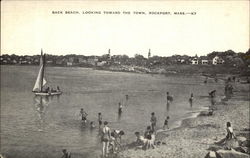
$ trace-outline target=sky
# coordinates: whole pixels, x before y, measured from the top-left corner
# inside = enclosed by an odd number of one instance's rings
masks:
[[[144,55],[146,57],[150,48],[152,55],[165,56],[170,56],[175,54],[192,56],[197,55],[205,55],[214,51],[225,51],[230,49],[236,52],[246,52],[249,48],[249,1],[193,1],[188,1],[1,1],[1,54],[34,55],[39,54],[42,48],[44,53],[56,55],[76,54],[83,55],[102,55],[111,50],[111,55],[124,54],[131,56],[138,54]],[[149,15],[150,10],[152,12],[170,12],[171,15]],[[197,13],[194,15],[174,15],[174,12],[188,12]],[[102,14],[81,14],[86,11],[98,11]],[[103,11],[119,11],[121,14],[104,14]],[[78,11],[80,14],[65,14],[65,11]],[[53,14],[52,11],[62,11],[64,14]],[[145,15],[134,14],[134,11],[141,12],[145,12]],[[123,14],[123,11],[130,12],[130,14]]]

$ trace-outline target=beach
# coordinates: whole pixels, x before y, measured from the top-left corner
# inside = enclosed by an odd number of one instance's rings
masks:
[[[226,133],[225,129],[226,127],[226,122],[231,122],[236,136],[245,129],[249,129],[249,84],[245,84],[235,83],[234,86],[234,95],[230,100],[217,102],[216,106],[217,110],[215,110],[212,116],[201,116],[184,120],[179,128],[168,131],[158,133],[156,138],[156,142],[159,141],[164,142],[164,144],[158,146],[154,149],[144,150],[139,150],[129,149],[122,152],[118,155],[122,158],[164,158],[169,158],[167,157],[176,158],[198,158],[205,157],[208,152],[209,152],[208,148],[214,144],[214,142],[218,141],[225,137]]]
[[[98,128],[90,130],[88,126],[82,125],[79,115],[79,111],[82,107],[88,114],[88,120],[96,122],[98,112],[102,112],[104,121],[107,120],[111,129],[123,130],[125,134],[123,137],[123,145],[130,144],[135,138],[134,131],[143,132],[150,123],[150,114],[155,111],[158,122],[156,126],[158,130],[157,140],[166,143],[146,151],[130,149],[119,153],[121,158],[131,157],[203,157],[208,153],[207,148],[214,142],[219,140],[224,137],[226,121],[230,121],[236,133],[244,128],[248,128],[249,108],[249,84],[242,84],[239,82],[232,83],[234,87],[234,95],[230,100],[222,102],[224,93],[225,79],[230,76],[217,74],[218,82],[215,82],[214,78],[210,77],[205,85],[204,81],[207,77],[200,74],[189,75],[180,73],[170,75],[146,74],[103,71],[81,68],[48,67],[46,73],[51,85],[59,85],[63,92],[63,96],[43,99],[42,112],[40,104],[37,104],[40,99],[32,95],[31,89],[36,76],[37,67],[27,66],[3,66],[1,73],[3,77],[1,81],[1,91],[4,92],[1,96],[1,154],[6,157],[21,158],[46,157],[56,158],[61,156],[61,150],[64,148],[71,152],[73,158],[84,157],[89,158],[101,156],[101,146]],[[208,93],[216,89],[217,110],[215,111],[213,116],[196,117],[200,111],[207,110],[210,103]],[[166,92],[169,92],[175,98],[169,110],[166,110]],[[170,115],[169,126],[172,130],[163,132],[161,129],[166,115]],[[118,117],[117,111],[119,101],[124,105],[121,117]],[[191,93],[194,93],[194,99],[192,109],[187,101]],[[129,97],[128,102],[124,99],[127,93]],[[12,76],[18,76],[18,80]]]

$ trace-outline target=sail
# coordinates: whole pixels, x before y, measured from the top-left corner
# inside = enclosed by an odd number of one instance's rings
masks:
[[[44,56],[42,51],[41,51],[40,66],[39,72],[34,86],[33,91],[37,91],[41,92],[42,91],[42,87],[46,84],[46,81],[44,77],[44,73],[45,61],[44,62],[45,58],[45,54]]]
[[[36,81],[34,86],[33,91],[41,91],[42,89],[42,85],[43,87],[46,83],[46,81],[43,74],[42,74],[44,71],[43,72],[44,66],[43,64],[40,68]]]

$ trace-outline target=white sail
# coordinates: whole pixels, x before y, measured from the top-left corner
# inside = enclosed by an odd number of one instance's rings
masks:
[[[46,81],[44,77],[42,76],[45,76],[41,73],[43,73],[44,66],[43,64],[40,68],[36,81],[34,86],[33,91],[41,91],[42,90],[41,83],[43,79],[43,85],[42,85],[43,87],[46,83]]]
[[[37,91],[40,92],[42,91],[42,87],[46,84],[46,81],[44,75],[44,68],[43,53],[41,49],[40,65],[40,67],[38,75],[34,86],[33,91]]]

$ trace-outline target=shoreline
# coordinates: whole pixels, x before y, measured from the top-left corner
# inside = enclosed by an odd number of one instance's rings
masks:
[[[225,126],[226,122],[231,122],[235,133],[237,138],[239,136],[240,132],[245,129],[249,129],[249,104],[250,100],[248,86],[238,83],[234,83],[237,90],[234,94],[232,98],[226,101],[222,100],[216,104],[216,109],[212,116],[200,116],[198,113],[196,117],[183,119],[180,126],[176,128],[165,131],[158,132],[156,138],[156,142],[160,140],[160,141],[165,143],[158,146],[154,149],[142,150],[138,150],[130,149],[122,151],[119,155],[120,158],[138,158],[149,157],[156,158],[169,157],[173,158],[177,157],[190,158],[198,158],[205,157],[208,152],[209,147],[213,146],[216,141],[220,140],[225,137]]]
[[[235,67],[228,67],[224,65],[218,65],[217,68],[219,70],[214,70],[215,66],[213,65],[174,65],[165,67],[153,68],[149,68],[138,66],[123,65],[111,66],[91,66],[87,67],[81,66],[62,66],[58,65],[54,66],[50,65],[47,67],[64,68],[79,68],[96,70],[100,71],[119,72],[131,73],[146,74],[155,75],[153,74],[164,75],[176,75],[180,74],[185,75],[200,75],[204,77],[213,78],[213,79],[217,76],[213,75],[215,74],[219,75],[218,79],[222,79],[223,81],[224,76],[230,76],[245,77],[250,76],[249,74],[242,74],[241,71],[233,71],[229,71],[230,69],[235,70]],[[26,66],[30,67],[35,66],[33,67],[37,67],[40,65],[14,65],[9,64],[5,65],[0,65],[1,66],[22,66],[20,67]],[[223,69],[229,69],[227,72]],[[220,69],[224,70],[225,71],[219,71]],[[200,69],[202,70],[198,71],[196,71]]]

